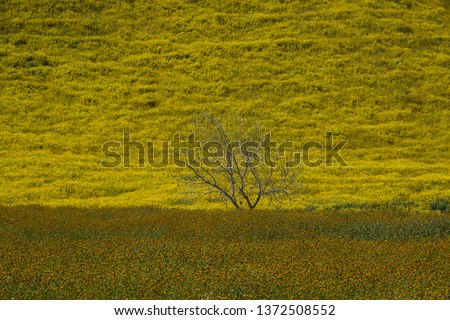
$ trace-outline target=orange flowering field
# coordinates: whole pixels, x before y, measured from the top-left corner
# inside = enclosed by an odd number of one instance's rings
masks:
[[[269,211],[244,212],[236,211],[187,211],[144,208],[114,209],[47,208],[37,207],[0,208],[0,299],[449,299],[450,220],[447,214],[416,215],[398,212],[364,211],[283,212]]]

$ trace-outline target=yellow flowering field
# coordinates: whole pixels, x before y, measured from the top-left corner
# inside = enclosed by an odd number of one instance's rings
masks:
[[[450,2],[446,0],[132,0],[12,0],[0,2],[0,299],[449,299],[450,242],[449,237],[450,187],[450,39],[448,26]],[[119,142],[127,132],[133,141],[160,146],[178,133],[187,136],[195,127],[191,120],[206,111],[223,120],[230,114],[257,117],[278,143],[292,141],[297,147],[308,141],[323,143],[329,131],[338,140],[348,141],[341,153],[348,166],[324,162],[320,167],[302,167],[300,191],[284,203],[274,205],[263,199],[255,212],[235,211],[218,198],[191,193],[180,181],[188,172],[173,165],[163,168],[141,166],[133,149],[129,168],[121,157],[120,166],[111,169],[101,165],[108,158],[103,149],[106,142]],[[322,157],[326,147],[311,154]]]
[[[165,210],[150,208],[102,209],[27,207],[0,207],[0,299],[449,299],[450,218],[440,213],[418,215],[397,211],[383,212],[377,210],[325,211],[310,213],[302,211],[195,211]]]
[[[22,205],[105,207],[152,206],[182,209],[224,209],[223,204],[210,198],[187,195],[177,181],[184,172],[172,166],[163,169],[139,168],[134,160],[130,168],[105,168],[100,165],[106,158],[101,147],[108,141],[120,141],[126,131],[133,140],[159,145],[177,133],[190,134],[192,117],[206,110],[221,118],[232,112],[258,116],[277,142],[290,141],[302,144],[308,141],[324,142],[326,131],[333,131],[337,140],[349,140],[341,154],[349,167],[325,166],[304,169],[302,177],[305,187],[298,199],[283,206],[290,209],[385,206],[412,207],[427,211],[433,201],[450,197],[450,96],[450,72],[449,0],[151,0],[120,1],[116,0],[12,0],[0,2],[0,204],[7,206]]]

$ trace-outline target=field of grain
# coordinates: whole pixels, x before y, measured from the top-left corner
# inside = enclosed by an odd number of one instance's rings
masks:
[[[281,212],[265,211],[187,211],[144,208],[110,209],[47,208],[43,207],[0,208],[0,299],[449,299],[450,217],[442,214],[418,215],[374,210],[309,213],[298,211]]]

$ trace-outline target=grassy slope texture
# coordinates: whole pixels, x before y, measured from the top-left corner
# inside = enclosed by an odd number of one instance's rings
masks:
[[[300,143],[312,139],[323,141],[326,130],[335,131],[337,138],[350,140],[342,153],[350,167],[322,167],[304,170],[305,189],[300,199],[285,206],[301,208],[356,208],[402,206],[428,209],[430,202],[450,197],[450,130],[448,1],[428,0],[307,0],[303,1],[275,0],[157,0],[151,1],[12,0],[0,2],[0,203],[6,205],[29,204],[91,206],[115,206],[144,205],[185,208],[220,208],[224,205],[213,198],[196,198],[185,194],[176,182],[181,170],[175,169],[101,168],[100,163],[105,158],[100,151],[104,141],[121,139],[123,131],[130,132],[134,139],[159,141],[171,138],[174,133],[187,126],[192,116],[205,109],[220,115],[227,110],[245,113],[257,112],[277,140],[292,140]]]

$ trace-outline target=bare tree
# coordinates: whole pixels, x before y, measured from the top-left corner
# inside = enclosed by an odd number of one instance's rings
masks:
[[[203,193],[207,194],[216,193],[223,199],[232,203],[235,208],[246,207],[253,210],[265,197],[271,200],[283,200],[298,192],[300,170],[300,166],[291,166],[286,159],[287,148],[280,149],[275,147],[276,143],[272,142],[270,133],[264,133],[259,122],[255,117],[247,118],[237,116],[227,123],[227,127],[220,121],[210,114],[204,113],[195,122],[196,127],[195,135],[191,135],[184,147],[175,150],[175,155],[192,174],[182,180],[193,188],[196,194]]]

